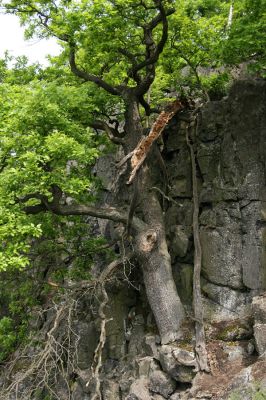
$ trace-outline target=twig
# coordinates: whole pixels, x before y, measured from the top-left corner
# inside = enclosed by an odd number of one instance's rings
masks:
[[[170,197],[163,192],[160,188],[156,187],[153,187],[150,189],[158,191],[167,201],[168,199],[168,201],[180,206],[181,208],[183,205],[179,203],[171,197]]]

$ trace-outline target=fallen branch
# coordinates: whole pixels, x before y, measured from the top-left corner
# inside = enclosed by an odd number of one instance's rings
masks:
[[[151,129],[149,135],[140,140],[136,148],[121,161],[124,162],[131,157],[131,163],[132,171],[128,180],[127,184],[131,184],[141,166],[145,160],[149,151],[150,151],[151,147],[155,140],[157,140],[161,134],[167,124],[172,118],[176,113],[178,111],[184,108],[183,104],[178,100],[177,100],[168,106],[166,110],[162,111],[156,120]]]
[[[201,371],[209,372],[208,357],[206,346],[203,316],[203,310],[201,294],[200,278],[201,274],[202,252],[199,234],[199,225],[198,221],[199,217],[199,205],[197,181],[196,170],[196,161],[193,146],[190,140],[188,129],[187,126],[186,135],[186,139],[190,152],[192,172],[193,205],[193,227],[194,249],[194,265],[193,288],[193,302],[194,314],[196,337],[196,343],[195,347],[197,362]]]

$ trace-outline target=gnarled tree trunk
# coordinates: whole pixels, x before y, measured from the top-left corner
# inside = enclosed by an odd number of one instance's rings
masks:
[[[145,228],[133,231],[133,245],[143,272],[144,282],[149,303],[153,312],[161,338],[163,344],[173,341],[178,337],[178,332],[184,316],[184,312],[183,307],[179,298],[173,278],[171,266],[171,260],[166,241],[163,213],[160,203],[155,192],[150,189],[154,184],[153,180],[158,174],[158,163],[153,158],[153,152],[148,156],[137,177],[139,190],[138,197],[138,211],[142,218],[145,224]],[[133,98],[128,104],[126,115],[126,130],[127,152],[134,150],[142,135],[142,126],[137,101]]]

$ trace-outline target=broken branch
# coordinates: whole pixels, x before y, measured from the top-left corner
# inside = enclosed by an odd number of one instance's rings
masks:
[[[178,111],[184,108],[183,104],[178,100],[169,105],[166,110],[162,111],[156,120],[152,127],[148,136],[141,139],[137,146],[133,151],[131,157],[131,163],[132,171],[129,178],[127,184],[131,184],[136,175],[136,174],[142,165],[146,158],[148,153],[149,152],[154,141],[158,139],[167,124],[172,118],[176,113]]]

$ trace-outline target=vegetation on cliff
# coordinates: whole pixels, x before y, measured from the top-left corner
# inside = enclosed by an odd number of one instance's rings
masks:
[[[184,311],[172,277],[171,262],[165,234],[163,201],[164,185],[155,191],[164,173],[164,164],[158,147],[154,145],[133,180],[133,189],[125,187],[133,198],[129,207],[115,199],[115,204],[100,205],[101,182],[95,175],[95,165],[99,157],[120,147],[126,156],[134,151],[152,125],[157,115],[174,96],[179,98],[183,108],[195,110],[194,98],[200,103],[223,96],[230,81],[232,68],[242,62],[247,62],[248,67],[255,76],[265,76],[265,1],[179,0],[108,1],[104,0],[56,1],[50,0],[40,1],[2,0],[1,4],[7,12],[17,14],[26,28],[27,37],[56,37],[63,48],[61,54],[51,60],[50,67],[28,66],[25,58],[20,58],[10,68],[8,56],[0,62],[0,83],[0,267],[3,293],[11,291],[3,302],[3,311],[0,322],[0,361],[4,361],[23,337],[27,328],[27,315],[33,307],[39,304],[53,285],[63,289],[66,282],[90,279],[90,268],[98,251],[106,264],[114,259],[114,254],[102,238],[95,237],[85,218],[92,217],[109,220],[122,225],[122,234],[117,240],[121,249],[121,242],[128,241],[130,250],[120,251],[121,260],[133,257],[141,269],[148,299],[163,343],[175,340],[184,317]],[[116,175],[121,173],[121,163]],[[106,288],[101,287],[103,297]]]

